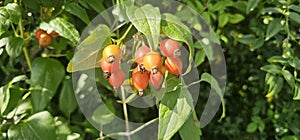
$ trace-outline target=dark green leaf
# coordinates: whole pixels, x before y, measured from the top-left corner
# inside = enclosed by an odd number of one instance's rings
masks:
[[[218,24],[219,22],[218,26],[222,28],[223,27],[226,25],[229,20],[228,16],[226,15],[228,14],[221,14],[218,18]]]
[[[205,59],[206,56],[204,50],[200,49],[202,50],[198,50],[195,56],[195,63],[196,67],[203,63]]]
[[[67,3],[65,10],[70,13],[76,16],[86,23],[87,25],[90,21],[88,15],[85,9],[78,5],[79,4],[73,3],[69,3],[68,5]]]
[[[45,140],[43,139],[51,140],[55,140],[56,138],[55,127],[53,118],[49,112],[45,111],[43,111],[35,114],[28,118],[28,120],[22,122],[9,128],[8,133],[8,138],[11,140]]]
[[[287,63],[287,59],[282,57],[283,56],[273,56],[267,60],[269,61],[267,62],[272,63],[283,63],[281,64]]]
[[[252,34],[246,34],[248,35],[244,35],[240,38],[238,38],[238,42],[245,44],[249,44],[253,43],[256,39],[256,37]]]
[[[159,106],[159,118],[158,135],[158,139],[170,139],[182,126],[189,117],[193,106],[193,103],[191,95],[187,89],[186,88],[182,88],[172,92],[166,93],[161,101],[160,105]]]
[[[194,120],[193,115],[190,115],[189,119],[186,121],[179,131],[179,135],[180,134],[182,140],[200,140],[201,131],[199,127],[194,123],[199,123],[199,122]]]
[[[249,13],[249,12],[254,10],[257,6],[260,1],[261,0],[249,0],[247,6],[247,13]]]
[[[102,24],[100,24],[89,36],[78,45],[77,49],[78,49],[73,58],[70,62],[67,69],[68,72],[73,72],[77,71],[90,69],[92,68],[99,67],[100,61],[101,56],[102,58],[102,53],[100,53],[106,45],[110,44],[110,30],[106,25]]]
[[[252,51],[258,49],[263,46],[264,42],[264,38],[262,37],[255,39],[253,43],[253,46],[251,48]]]
[[[295,84],[295,80],[293,75],[287,70],[284,70],[283,69],[282,74],[284,78],[288,83],[291,87],[292,88],[294,88]]]
[[[300,70],[300,60],[298,58],[294,58],[290,60],[289,59],[289,64],[293,67],[299,70]]]
[[[128,8],[128,11],[126,11],[128,17],[130,21],[135,27],[138,31],[144,34],[147,38],[149,45],[155,50],[157,49],[159,40],[160,30],[161,17],[159,8],[158,7],[154,7],[148,4],[145,5],[140,8],[134,7],[132,7]]]
[[[247,125],[247,127],[246,131],[250,133],[252,133],[256,131],[258,126],[257,125],[256,123],[252,122],[251,123]]]
[[[272,37],[276,35],[281,29],[281,28],[283,25],[281,24],[281,20],[279,18],[275,18],[275,19],[271,21],[267,28],[266,35],[266,40],[268,40]]]
[[[282,140],[297,140],[299,139],[295,136],[285,136],[280,139]]]
[[[277,78],[275,78],[277,79],[271,82],[273,83],[270,84],[270,87],[268,92],[270,92],[267,94],[273,95],[277,94],[282,90],[284,83],[283,78],[279,77]],[[273,84],[272,86],[271,84],[272,84]]]
[[[39,0],[22,0],[22,4],[23,4],[27,7],[34,10],[38,10],[36,11],[40,10],[40,5],[41,7]]]
[[[269,8],[265,8],[262,13],[264,14],[269,13],[282,13],[282,10],[280,8],[274,7],[267,7]]]
[[[244,20],[244,16],[240,14],[228,14],[229,20],[230,23],[235,24],[239,23],[240,21]]]
[[[99,13],[106,9],[104,6],[103,1],[104,0],[80,0],[80,3],[85,3],[91,7],[92,7],[92,9]]]
[[[269,64],[271,65],[266,65],[262,67],[261,66],[261,70],[265,71],[269,73],[276,74],[280,74],[281,72],[281,67],[277,65],[273,64]]]
[[[103,104],[99,106],[98,107],[95,111],[92,116],[92,120],[102,125],[104,125],[110,123],[112,120],[113,122],[114,116],[115,118],[114,109],[112,103],[112,102],[113,101],[109,100],[110,101],[105,104]]]
[[[296,85],[295,83],[294,94],[293,100],[300,100],[300,85],[298,82]]]
[[[55,94],[57,89],[59,86],[64,77],[65,71],[65,69],[63,65],[58,61],[54,59],[48,58],[37,58],[32,62],[31,83],[31,92],[32,92],[31,96],[33,108],[35,112],[41,111],[42,110],[47,106],[49,102]]]
[[[6,103],[8,104],[4,104],[1,108],[1,114],[4,115],[8,114],[11,111],[15,108],[18,103],[19,99],[22,97],[23,93],[23,92],[21,88],[17,86],[14,86],[9,88],[5,95],[5,103]]]
[[[26,42],[23,38],[17,37],[12,37],[14,38],[10,38],[9,41],[6,46],[6,50],[8,54],[11,58],[15,58],[19,56],[22,52],[23,47],[25,47],[26,43]]]
[[[19,23],[20,18],[21,14],[21,10],[18,4],[14,3],[9,3],[9,4],[5,6],[5,8],[9,14],[10,19],[9,17],[9,19],[14,23]]]
[[[66,79],[63,81],[62,88],[59,98],[59,107],[62,112],[68,117],[70,117],[71,113],[77,108],[77,103],[74,92],[73,87],[72,80],[70,79]]]
[[[289,6],[290,9],[296,11],[296,12],[300,13],[300,6],[292,4]]]
[[[289,15],[289,18],[298,23],[299,25],[300,23],[300,15],[297,13],[293,12],[289,12],[288,17]]]

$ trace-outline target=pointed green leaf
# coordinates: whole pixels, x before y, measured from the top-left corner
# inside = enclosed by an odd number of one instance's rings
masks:
[[[251,123],[247,125],[247,127],[246,131],[250,133],[252,133],[256,131],[258,126],[255,122],[251,122]]]
[[[195,63],[196,67],[203,63],[205,60],[206,56],[204,50],[200,49],[202,50],[198,50],[195,56]]]
[[[221,14],[218,18],[218,26],[222,28],[223,27],[226,25],[229,20],[228,16],[226,15],[228,14]]]
[[[261,66],[261,70],[265,71],[269,73],[276,74],[280,74],[281,72],[281,67],[277,65],[273,64],[269,64],[271,65],[266,65],[262,67]]]
[[[63,65],[58,61],[54,59],[48,58],[37,58],[32,62],[31,83],[31,92],[32,92],[31,96],[33,108],[35,112],[37,112],[43,110],[48,104],[54,95],[55,95],[56,91],[64,77],[65,73],[65,69]]]
[[[290,65],[298,70],[300,70],[300,60],[298,58],[294,58],[290,60],[289,59],[289,63]]]
[[[90,69],[92,68],[99,67],[100,61],[101,56],[102,58],[102,54],[101,52],[104,48],[106,46],[111,43],[110,40],[110,28],[103,24],[100,24],[89,36],[78,45],[77,50],[73,58],[70,62],[67,69],[68,72],[73,72],[77,71]]]
[[[9,17],[9,19],[14,23],[18,23],[20,19],[21,14],[21,10],[19,5],[15,3],[10,3],[6,5],[5,8],[9,14],[10,19]]]
[[[288,17],[289,15],[289,18],[298,23],[299,25],[300,23],[300,15],[297,13],[293,12],[289,12]]]
[[[283,69],[282,74],[284,78],[288,83],[291,87],[292,88],[294,88],[295,84],[295,80],[293,75],[287,70],[284,70]]]
[[[300,100],[300,85],[298,82],[295,86],[294,91],[294,95],[293,100]]]
[[[275,18],[277,19],[272,20],[268,26],[267,28],[266,35],[266,40],[268,40],[272,37],[276,35],[281,29],[281,28],[283,25],[282,26],[281,21],[279,18]]]
[[[247,6],[247,13],[249,13],[249,12],[254,10],[257,6],[260,1],[261,0],[249,0]]]
[[[87,25],[90,21],[90,20],[86,11],[86,10],[77,4],[75,3],[69,3],[68,5],[67,3],[65,10],[70,13],[76,16],[86,23]]]
[[[43,139],[51,140],[55,140],[56,138],[55,127],[53,118],[49,112],[45,111],[43,111],[35,114],[28,118],[28,120],[22,122],[9,128],[8,133],[8,138],[11,140],[45,140]]]
[[[14,38],[10,38],[6,46],[6,50],[8,54],[11,58],[15,58],[19,56],[22,52],[23,47],[25,47],[26,43],[26,42],[23,38],[17,37],[12,37]]]
[[[158,139],[161,140],[169,140],[182,126],[189,117],[191,113],[191,110],[193,106],[193,101],[190,93],[189,92],[186,88],[182,88],[172,92],[166,93],[161,101],[161,102],[159,106],[159,118],[158,135]]]
[[[239,23],[240,21],[244,20],[245,17],[243,15],[239,14],[228,14],[229,20],[230,23],[235,24]]]
[[[193,116],[192,114],[189,118],[184,124],[179,131],[179,133],[181,137],[182,140],[200,140],[201,131],[199,127],[198,127],[196,123],[200,123],[198,121],[194,120]]]
[[[222,91],[216,79],[211,75],[207,73],[203,73],[201,76],[201,81],[204,81],[210,84],[213,89],[215,89],[218,94],[221,95],[222,98]]]
[[[256,38],[253,34],[246,34],[248,35],[243,35],[242,37],[237,39],[238,42],[245,44],[250,44],[254,42]]]
[[[151,5],[147,4],[139,8],[135,7],[128,8],[126,13],[130,21],[135,27],[138,31],[144,34],[147,38],[149,44],[155,51],[158,47],[158,43],[159,41],[161,17],[159,8],[158,7],[154,7]]]
[[[281,56],[273,56],[269,58],[268,61],[270,63],[280,63],[284,64],[287,63],[288,60],[285,58]]]
[[[60,93],[59,100],[59,106],[60,110],[64,113],[65,116],[70,117],[71,113],[77,108],[77,103],[74,92],[73,87],[72,80],[70,79],[66,79],[63,81],[62,88],[62,89]]]
[[[74,46],[78,43],[79,39],[79,33],[73,24],[72,24],[63,18],[59,17],[58,17],[48,22],[50,23],[44,23],[46,22],[41,23],[40,28],[47,31],[53,31],[53,30],[59,34],[61,36],[71,41],[72,45]]]

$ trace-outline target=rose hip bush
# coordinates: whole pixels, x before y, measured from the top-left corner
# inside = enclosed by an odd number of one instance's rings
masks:
[[[101,39],[101,34],[106,33],[110,38],[97,46],[96,63],[91,65],[88,57],[90,53],[82,52],[83,60],[79,63],[73,60],[76,47],[89,41],[89,37],[83,37],[87,40],[80,40],[83,31],[98,14],[110,7],[123,2],[123,0],[51,0],[0,0],[0,7],[0,121],[1,139],[111,139],[116,135],[126,139],[138,139],[134,134],[140,129],[126,129],[127,133],[118,132],[104,135],[101,130],[97,129],[87,120],[78,106],[72,82],[72,72],[92,68],[99,72],[96,78],[99,94],[104,100],[109,109],[109,113],[103,108],[92,109],[91,116],[102,125],[109,124],[112,120],[108,116],[112,113],[127,121],[147,123],[158,123],[158,139],[217,139],[221,137],[227,139],[299,139],[300,135],[299,105],[300,93],[300,79],[298,74],[300,69],[299,29],[300,25],[300,3],[295,0],[276,0],[270,1],[248,0],[234,1],[230,0],[220,1],[208,1],[178,0],[201,15],[216,33],[221,43],[226,58],[227,70],[227,86],[222,105],[213,120],[205,127],[200,129],[198,120],[203,110],[211,88],[219,87],[210,82],[201,84],[201,91],[197,93],[198,101],[194,107],[190,97],[189,89],[183,94],[178,92],[175,87],[185,88],[181,80],[182,76],[187,70],[187,64],[183,62],[183,48],[190,52],[189,60],[193,60],[199,74],[200,81],[204,81],[205,75],[210,77],[209,54],[203,48],[203,44],[191,37],[162,28],[151,28],[160,26],[169,28],[171,24],[162,20],[162,25],[150,24],[151,32],[155,32],[154,36],[145,34],[148,30],[134,21],[123,25],[113,30],[104,25],[97,27],[103,32],[90,35],[93,40]],[[150,4],[140,0],[135,0],[137,7],[130,7],[135,10],[139,8],[152,11],[139,15],[144,16],[152,13],[174,19],[174,15],[166,14],[162,12],[164,8],[173,8],[179,11],[176,15],[178,24],[187,26],[197,30],[201,33],[210,32],[195,20],[189,11],[179,6],[175,7],[166,1],[156,1]],[[155,106],[145,109],[139,109],[128,106],[117,95],[124,85],[129,86],[132,93],[128,102],[140,96],[151,96],[162,99]],[[172,111],[180,96],[184,98],[187,106],[178,116],[162,115],[164,110]],[[135,44],[131,53],[132,60],[128,60],[128,51],[126,52],[126,42],[133,39]],[[130,67],[128,71],[124,71],[123,65],[130,61]],[[163,97],[159,96],[160,91],[166,92],[165,90],[171,91]],[[161,3],[166,7],[156,7],[155,2]],[[124,13],[117,14],[119,19],[125,18]],[[176,122],[171,117],[183,117]],[[118,7],[116,11],[121,11],[125,7]],[[167,127],[175,127],[170,131],[166,131]],[[106,22],[111,22],[108,15]],[[172,86],[166,88],[168,84]]]

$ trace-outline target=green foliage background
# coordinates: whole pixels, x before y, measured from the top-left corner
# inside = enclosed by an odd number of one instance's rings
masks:
[[[300,3],[296,0],[269,0],[265,1],[255,0],[227,0],[221,1],[207,0],[201,1],[179,0],[200,14],[208,23],[216,33],[220,40],[226,58],[227,70],[227,84],[224,98],[226,105],[226,117],[218,121],[222,114],[222,108],[211,122],[201,130],[201,139],[274,139],[295,140],[300,139],[300,79],[298,75],[300,68]],[[71,74],[66,71],[67,66],[73,55],[75,47],[80,35],[90,21],[102,11],[119,2],[114,0],[34,0],[2,0],[0,4],[0,98],[1,110],[0,121],[1,132],[0,139],[40,139],[44,138],[53,139],[95,139],[99,138],[99,133],[84,117],[79,109],[73,92],[70,78]],[[51,43],[52,48],[40,48],[34,34],[38,27],[44,29],[57,31],[61,36],[59,40],[55,40]],[[158,114],[158,109],[154,107],[143,111],[138,111],[134,108],[129,108],[130,119],[139,122],[145,122]],[[116,115],[122,116],[122,107],[113,101],[118,99],[110,93],[112,89],[105,81],[100,89],[106,94],[100,96],[107,98],[106,103],[113,107]],[[209,63],[202,49],[195,47],[194,59],[200,74],[209,71]],[[196,107],[197,115],[201,114],[209,93],[209,86],[204,84],[199,95],[199,102]],[[190,26],[197,28],[197,23],[190,21]],[[176,133],[172,139],[180,139],[180,134]],[[27,63],[28,58],[32,60],[31,65]],[[39,93],[47,95],[40,98]],[[143,0],[137,0],[137,2],[143,3]],[[48,90],[44,90],[45,86]],[[36,131],[37,135],[33,135]]]

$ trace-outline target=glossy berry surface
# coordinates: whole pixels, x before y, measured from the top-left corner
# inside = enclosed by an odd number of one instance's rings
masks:
[[[136,71],[138,72],[134,72],[132,75],[132,83],[135,88],[139,91],[139,95],[142,96],[143,94],[143,90],[146,89],[149,83],[149,75],[150,74],[146,73],[140,71]]]
[[[143,59],[143,65],[147,71],[151,72],[152,74],[156,74],[158,72],[158,68],[162,65],[162,58],[159,53],[155,52],[150,52],[146,54]]]
[[[164,78],[162,73],[160,72],[159,72],[155,74],[150,74],[150,80],[149,81],[152,86],[156,89],[159,89],[161,86],[163,82]]]
[[[122,53],[119,46],[115,45],[109,45],[105,47],[102,53],[102,55],[103,59],[109,63],[114,63],[112,62],[119,61],[121,59],[122,55]]]
[[[182,63],[181,59],[177,58],[167,57],[166,61],[165,59],[165,64],[166,70],[173,74],[178,76],[179,75],[181,74],[182,70]]]
[[[113,72],[119,69],[120,62],[119,61],[111,63],[105,62],[107,61],[102,60],[100,64],[100,66],[103,72]]]
[[[167,57],[177,57],[181,55],[181,51],[180,51],[178,42],[174,40],[170,39],[166,39],[162,41],[161,40],[160,46],[160,50],[163,55]]]
[[[150,48],[146,46],[142,46],[138,48],[135,54],[135,58],[137,63],[140,64],[143,62],[143,58],[146,54],[150,52]]]
[[[42,33],[40,36],[39,40],[38,38],[39,44],[39,46],[44,47],[44,46],[48,46],[51,42],[52,41],[52,37],[48,34],[46,33]]]
[[[118,69],[118,70],[110,74],[112,75],[109,77],[109,83],[115,88],[119,88],[125,80],[125,73],[120,69]]]
[[[37,39],[39,40],[41,35],[42,34],[46,34],[46,32],[44,30],[40,29],[38,30],[37,30],[35,34]]]

